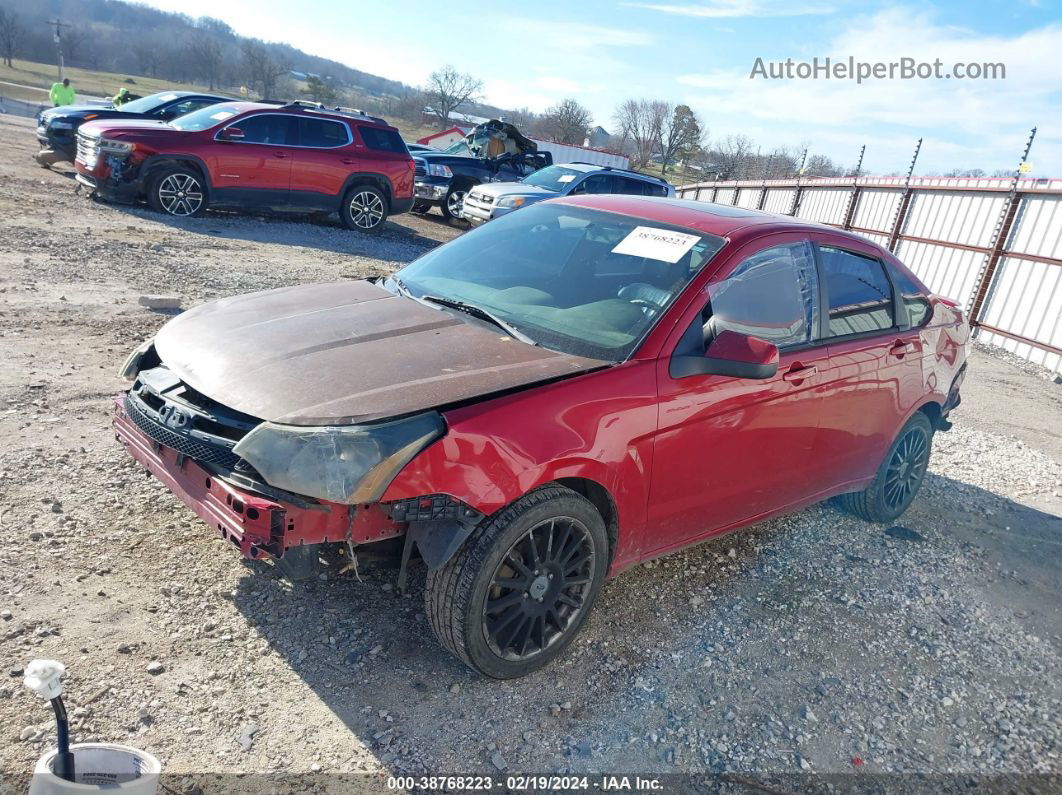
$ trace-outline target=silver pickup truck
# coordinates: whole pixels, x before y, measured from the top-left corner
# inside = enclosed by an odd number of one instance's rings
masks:
[[[584,163],[568,163],[549,166],[533,173],[518,182],[485,183],[475,186],[464,198],[462,216],[472,224],[477,225],[541,200],[569,195],[588,194],[619,194],[666,197],[675,196],[674,188],[663,179],[623,169]]]

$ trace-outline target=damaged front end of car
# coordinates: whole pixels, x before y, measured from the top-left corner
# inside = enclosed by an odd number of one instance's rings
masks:
[[[247,560],[272,560],[292,580],[316,577],[333,551],[356,567],[359,556],[400,566],[399,587],[404,587],[406,569],[415,550],[431,569],[445,564],[483,516],[448,495],[433,495],[387,503],[379,500],[395,476],[417,454],[445,434],[445,422],[437,412],[425,412],[404,418],[371,424],[328,427],[287,426],[263,421],[219,404],[184,383],[162,363],[150,340],[132,353],[120,373],[134,384],[115,398],[113,424],[116,438],[142,467],[157,478]]]
[[[77,134],[76,175],[77,182],[108,201],[130,204],[135,202],[139,192],[139,172],[143,158],[138,156],[136,143],[108,137],[98,131],[87,130],[83,127]]]

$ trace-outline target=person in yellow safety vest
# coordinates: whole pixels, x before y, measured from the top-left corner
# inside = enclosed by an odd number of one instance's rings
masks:
[[[123,86],[112,99],[112,103],[116,108],[129,101],[129,90]]]
[[[50,99],[55,107],[74,104],[76,97],[74,88],[70,84],[69,78],[64,78],[61,83],[58,82],[53,84],[50,91]]]

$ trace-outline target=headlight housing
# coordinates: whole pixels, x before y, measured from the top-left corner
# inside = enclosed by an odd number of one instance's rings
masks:
[[[302,427],[264,422],[241,439],[233,450],[249,464],[272,486],[298,494],[344,504],[365,504],[377,501],[400,470],[418,453],[445,433],[445,423],[438,413],[430,412],[399,420],[371,425],[350,426]]]
[[[504,208],[518,208],[522,206],[526,203],[528,197],[524,196],[503,196],[497,203],[497,207]]]
[[[99,141],[99,147],[100,151],[115,154],[127,154],[133,151],[136,146],[132,143],[112,139],[102,138]]]
[[[134,350],[128,357],[122,366],[119,371],[119,376],[129,381],[134,381],[141,368],[141,363],[145,355],[151,350],[154,343],[154,338],[149,338]]]
[[[447,166],[443,164],[436,164],[430,163],[427,167],[427,171],[428,175],[433,176],[449,178],[453,176],[452,170]]]

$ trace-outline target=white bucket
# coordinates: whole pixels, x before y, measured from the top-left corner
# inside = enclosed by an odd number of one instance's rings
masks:
[[[155,795],[161,770],[161,764],[157,758],[143,751],[127,746],[104,743],[85,743],[70,745],[75,764],[75,782],[70,782],[58,777],[53,769],[58,750],[53,750],[41,757],[36,765],[29,795],[69,795],[106,792],[116,795]]]

